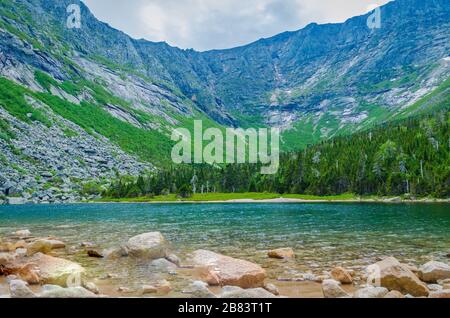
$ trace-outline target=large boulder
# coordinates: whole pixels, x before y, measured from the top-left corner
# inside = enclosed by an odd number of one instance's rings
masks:
[[[343,284],[351,284],[354,282],[353,281],[352,277],[348,271],[341,267],[335,267],[331,272],[331,274],[332,278],[336,280]]]
[[[85,271],[83,267],[73,262],[59,258],[54,257],[38,253],[29,260],[36,265],[39,269],[39,275],[42,283],[47,284],[58,285],[64,287],[81,284],[82,276]]]
[[[340,285],[340,282],[337,281],[332,279],[327,279],[322,282],[322,291],[325,298],[347,298],[351,296],[345,291],[344,291]]]
[[[198,250],[193,253],[192,261],[195,266],[205,268],[210,277],[205,280],[209,283],[214,277],[219,285],[224,286],[228,285],[231,286],[238,286],[242,288],[248,288],[263,287],[266,276],[266,272],[259,265],[243,260],[233,258],[205,250]]]
[[[357,290],[354,294],[353,298],[384,298],[388,293],[389,292],[387,288],[381,287],[377,287],[370,286]]]
[[[428,296],[429,290],[427,286],[422,282],[419,279],[406,265],[402,264],[396,259],[392,257],[389,257],[371,266],[371,269],[376,269],[379,275],[379,282],[381,286],[391,290],[396,290],[405,294],[409,294],[416,297]]]
[[[165,240],[161,233],[157,232],[153,232],[149,233],[145,233],[131,238],[126,245],[129,256],[136,257],[143,257],[151,259],[157,259],[166,257],[167,252]]]
[[[21,280],[20,280],[15,279],[10,281],[9,286],[11,298],[34,298],[37,296],[28,288],[27,283]]]
[[[425,264],[419,269],[419,273],[418,273],[421,280],[428,283],[435,283],[440,280],[449,279],[450,277],[450,266],[444,263],[435,261],[432,261]]]
[[[268,254],[269,258],[282,259],[286,259],[293,258],[295,255],[294,250],[291,248],[279,248],[281,249],[277,249],[269,251]]]

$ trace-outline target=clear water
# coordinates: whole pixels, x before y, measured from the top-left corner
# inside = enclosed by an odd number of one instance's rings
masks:
[[[394,256],[403,261],[419,265],[431,259],[449,262],[446,256],[450,251],[450,206],[446,204],[422,204],[400,205],[368,204],[337,204],[330,204],[157,204],[100,204],[33,206],[0,206],[0,236],[5,236],[18,229],[28,229],[36,236],[56,236],[72,247],[84,241],[94,242],[102,248],[118,246],[134,235],[159,230],[170,243],[175,253],[184,258],[192,251],[201,248],[256,262],[266,268],[271,279],[309,271],[319,274],[337,265],[358,269],[384,256]],[[140,280],[148,278],[148,265],[100,261],[91,259],[80,253],[72,257],[94,272],[118,271],[119,267],[125,267],[127,272],[120,274]],[[282,247],[293,247],[298,257],[293,262],[281,262],[267,259],[267,250]]]

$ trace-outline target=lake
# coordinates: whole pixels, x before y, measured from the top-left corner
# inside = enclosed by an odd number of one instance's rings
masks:
[[[206,249],[255,262],[267,269],[269,278],[292,277],[301,273],[310,272],[317,275],[336,266],[352,268],[357,271],[385,256],[394,256],[402,261],[418,266],[431,259],[449,262],[446,256],[450,251],[450,209],[448,204],[400,204],[318,203],[314,204],[96,204],[0,206],[0,236],[6,236],[19,229],[28,229],[36,236],[55,236],[74,248],[81,242],[93,242],[101,248],[117,247],[135,235],[147,232],[158,231],[169,241],[175,253],[184,260],[195,249]],[[129,264],[130,260],[107,262],[86,257],[84,253],[73,253],[71,258],[89,269],[92,276],[114,271],[128,280],[140,281],[148,278],[149,270],[147,264]],[[296,261],[282,262],[267,258],[267,250],[290,246],[296,251]]]

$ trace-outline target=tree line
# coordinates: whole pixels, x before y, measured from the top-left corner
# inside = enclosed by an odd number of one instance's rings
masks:
[[[134,178],[123,177],[114,182],[103,195],[107,197],[119,198],[178,194],[181,198],[197,193],[219,192],[223,193],[262,192],[286,194],[336,195],[347,193],[362,195],[395,196],[408,194],[417,197],[430,196],[445,198],[450,196],[450,162],[449,109],[444,109],[430,114],[385,124],[372,130],[335,138],[307,148],[301,151],[281,154],[280,169],[276,175],[260,175],[260,164],[238,164],[217,166],[205,165],[178,165]]]

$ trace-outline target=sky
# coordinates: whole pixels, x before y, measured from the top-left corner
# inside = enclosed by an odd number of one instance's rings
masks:
[[[230,48],[243,45],[287,31],[294,31],[302,28],[312,22],[321,23],[343,22],[351,17],[366,13],[377,6],[385,4],[391,0],[125,0],[83,0],[99,20],[103,21],[135,38],[142,38],[152,41],[164,41],[172,45],[185,49],[192,48],[199,51]]]

